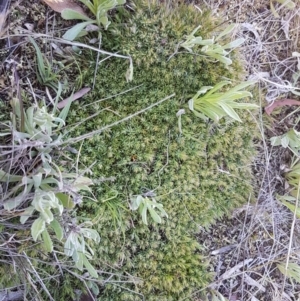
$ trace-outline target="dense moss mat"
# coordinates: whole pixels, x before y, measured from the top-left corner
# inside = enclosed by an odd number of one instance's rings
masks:
[[[183,5],[169,9],[163,6],[149,5],[140,0],[129,20],[118,15],[119,21],[103,32],[102,43],[104,49],[132,56],[134,65],[134,77],[131,83],[126,82],[125,75],[129,61],[112,57],[102,62],[97,73],[96,87],[85,103],[74,104],[68,122],[73,123],[79,122],[96,112],[100,112],[98,116],[83,123],[73,131],[72,137],[100,128],[150,105],[175,92],[175,97],[141,115],[108,130],[99,136],[84,142],[81,151],[81,163],[88,166],[95,162],[92,168],[92,178],[101,180],[93,189],[98,202],[88,201],[79,211],[80,216],[92,218],[101,236],[101,243],[94,247],[96,254],[93,264],[103,271],[116,274],[101,291],[98,300],[144,300],[150,301],[179,300],[194,300],[190,295],[210,282],[211,276],[207,271],[207,264],[201,256],[201,249],[194,236],[201,227],[207,227],[217,219],[248,199],[251,189],[251,174],[250,165],[253,154],[252,138],[255,132],[255,125],[249,112],[239,112],[244,123],[237,123],[225,118],[218,125],[211,122],[205,122],[193,115],[187,108],[187,102],[202,86],[213,85],[225,78],[237,79],[241,71],[237,64],[227,70],[222,64],[214,63],[199,54],[179,53],[169,59],[181,39],[201,23],[200,34],[205,38],[211,37],[214,24],[207,13],[201,14],[194,7]],[[154,190],[158,202],[162,203],[169,216],[162,224],[155,224],[149,218],[149,226],[144,225],[138,213],[129,211],[130,196],[144,193],[148,190]],[[93,82],[94,63],[83,70],[84,82]],[[183,134],[179,133],[176,114],[181,107],[187,110],[182,117]],[[132,88],[130,92],[102,101],[97,101]]]

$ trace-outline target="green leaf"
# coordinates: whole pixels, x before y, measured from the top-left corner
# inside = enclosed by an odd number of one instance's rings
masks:
[[[94,267],[92,266],[84,254],[83,256],[83,264],[87,270],[90,275],[91,276],[95,278],[98,278],[98,274]]]
[[[103,25],[105,30],[107,29],[111,22],[109,21],[107,15],[105,15],[99,18],[99,22]]]
[[[281,142],[281,143],[284,148],[287,148],[289,144],[289,139],[286,135],[282,137]]]
[[[34,40],[30,36],[28,37],[30,41],[33,45],[36,51],[37,57],[37,62],[38,66],[39,74],[42,78],[43,83],[47,77],[46,69],[43,57],[39,47],[38,46]]]
[[[3,136],[11,135],[11,133],[9,132],[5,133],[4,131],[4,133],[0,133],[0,137],[5,137]],[[1,117],[2,117],[2,116],[1,115]]]
[[[240,121],[238,122],[242,122],[237,113],[229,106],[224,103],[220,103],[220,105],[227,115],[234,119],[235,120]]]
[[[93,281],[87,281],[87,284],[88,286],[91,290],[94,295],[97,296],[100,294],[100,291],[98,286],[97,283],[96,283]]]
[[[32,138],[31,135],[24,133],[15,131],[14,134],[14,138],[17,139],[30,139]]]
[[[73,256],[74,251],[75,251],[73,242],[72,241],[72,236],[71,238],[72,232],[68,237],[64,245],[64,252],[66,256]]]
[[[294,9],[296,5],[293,1],[289,0],[276,0],[276,1],[289,9]]]
[[[42,237],[44,244],[45,250],[48,252],[52,252],[53,250],[53,243],[48,232],[46,228],[45,229],[42,233]]]
[[[256,84],[256,81],[247,81],[243,82],[237,85],[230,89],[230,92],[234,92],[239,91],[255,84]]]
[[[223,36],[228,35],[234,28],[236,24],[232,23],[234,24],[230,24],[227,28],[226,26],[225,30],[220,33],[215,40],[216,41],[220,40]]]
[[[292,196],[286,195],[282,195],[284,196],[277,195],[277,198],[282,201],[282,200],[289,201],[296,201],[296,198]]]
[[[53,115],[55,114],[57,109],[57,105],[60,99],[60,97],[62,93],[62,89],[63,87],[61,83],[59,81],[58,84],[58,88],[56,94],[55,101],[53,107],[52,113]]]
[[[282,199],[282,203],[294,213],[294,211],[298,219],[299,217],[300,219],[300,208],[297,207],[297,209],[295,205],[290,203],[283,200]]]
[[[11,211],[11,210],[16,208],[24,201],[24,197],[31,189],[33,185],[31,184],[27,185],[25,185],[24,188],[23,192],[22,192],[17,196],[13,198],[6,200],[3,204],[5,210]]]
[[[166,212],[163,208],[163,205],[162,204],[158,204],[157,208],[158,208],[160,212],[160,216],[163,217],[167,217],[168,219],[168,214]]]
[[[78,0],[81,2],[90,9],[91,12],[95,15],[96,15],[96,9],[93,3],[89,0]]]
[[[92,239],[97,243],[101,242],[100,241],[100,237],[99,234],[96,230],[87,228],[82,228],[81,227],[80,232],[83,236],[87,238]]]
[[[223,49],[227,49],[236,48],[243,44],[245,41],[246,40],[242,38],[238,38],[240,39],[237,39],[223,46]]]
[[[153,208],[149,207],[148,206],[149,212],[151,216],[154,221],[154,222],[159,223],[161,223],[161,218],[156,212]]]
[[[192,48],[195,44],[198,45],[202,45],[204,46],[209,45],[213,45],[214,41],[213,39],[209,39],[203,40],[202,37],[196,37],[192,39],[189,42],[191,45]]]
[[[300,283],[300,267],[297,263],[289,262],[287,266],[287,268],[285,263],[281,263],[277,264],[277,268],[281,271],[280,272],[288,277],[293,279],[298,283]]]
[[[95,23],[94,21],[88,21],[84,22],[77,24],[67,31],[63,36],[64,39],[71,41],[75,40],[79,35],[80,33],[86,26],[90,24]]]
[[[81,271],[83,271],[83,265],[84,257],[85,257],[83,253],[81,253],[77,252],[78,256],[78,258],[75,262],[76,267]]]
[[[198,117],[204,120],[205,121],[209,120],[208,119],[205,115],[201,113],[194,110],[193,113]],[[212,118],[213,120],[215,119],[213,118]]]
[[[60,192],[55,194],[56,196],[62,204],[64,208],[69,209],[73,209],[75,206],[75,204],[72,199],[71,196],[64,193],[63,193]]]
[[[0,170],[0,182],[7,182],[9,183],[22,181],[23,176],[16,175],[12,175],[6,172],[1,169]]]
[[[67,8],[61,12],[61,14],[62,18],[66,20],[78,20],[93,21],[88,16],[84,15],[77,11]]]
[[[222,81],[220,82],[213,87],[208,87],[211,88],[206,94],[205,96],[206,98],[210,96],[214,93],[219,90],[224,86],[232,83],[229,81]]]
[[[281,145],[281,136],[274,136],[276,137],[271,137],[270,140],[272,146],[277,146]]]
[[[194,99],[193,98],[189,100],[188,103],[189,109],[192,111],[194,111]]]
[[[52,219],[54,220],[50,223],[50,226],[54,231],[56,235],[57,239],[61,241],[63,237],[63,230],[61,226],[57,220],[56,219]]]
[[[76,178],[72,185],[73,190],[78,191],[82,190],[91,191],[89,187],[89,186],[93,185],[93,181],[87,177],[86,177],[81,176]]]
[[[196,27],[188,37],[194,37],[195,33],[201,28],[201,25],[197,26],[199,27]]]
[[[144,204],[144,198],[140,195],[136,196],[138,197],[132,198],[132,200],[131,209],[133,210],[137,210],[140,206],[143,202]]]
[[[148,225],[147,220],[147,205],[145,204],[143,205],[142,206],[141,212],[142,218],[142,220],[144,224]]]
[[[33,206],[28,206],[30,207],[27,207],[20,218],[21,225],[22,224],[24,224],[28,219],[29,218],[31,217],[35,209]]]
[[[197,92],[195,96],[188,103],[190,110],[193,110],[196,115],[198,114],[200,118],[203,118],[202,113],[213,120],[218,122],[220,118],[227,115],[234,119],[234,120],[241,121],[238,115],[233,108],[244,109],[251,109],[259,107],[255,104],[251,104],[235,102],[233,101],[235,100],[253,95],[247,91],[239,91],[242,89],[254,83],[252,82],[244,82],[238,85],[223,93],[218,91],[224,86],[230,83],[229,81],[223,81],[217,84],[204,95],[199,97],[201,90]],[[204,91],[208,89],[204,89]],[[196,110],[198,113],[196,114]]]
[[[209,54],[208,55],[212,57],[225,64],[226,65],[230,65],[232,64],[232,60],[222,55],[212,52],[209,51],[205,53]]]
[[[59,118],[64,121],[65,121],[68,115],[71,105],[73,101],[73,97],[72,99],[73,94],[73,92],[69,99],[67,103],[64,107],[62,111],[60,113],[58,117]],[[64,123],[63,123],[57,128],[60,129],[62,125],[62,124],[66,124]]]
[[[259,108],[259,106],[255,104],[249,103],[243,103],[231,102],[230,104],[232,108],[245,109],[255,109]]]
[[[34,188],[37,189],[40,187],[43,175],[41,174],[43,173],[39,173],[37,174],[32,176],[33,181],[34,185]]]
[[[56,179],[52,177],[48,177],[42,180],[42,184],[56,184],[60,190],[61,188],[62,190],[63,184],[63,182],[61,182]]]
[[[38,217],[33,223],[31,227],[31,234],[33,238],[34,241],[36,241],[39,236],[45,229],[45,222],[42,218]]]

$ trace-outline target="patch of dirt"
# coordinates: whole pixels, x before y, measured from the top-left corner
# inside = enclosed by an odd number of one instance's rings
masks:
[[[67,28],[75,22],[62,20],[59,14],[55,13],[47,6],[40,1],[36,0],[28,1],[11,1],[10,9],[6,19],[8,25],[4,29],[0,38],[0,42],[3,48],[0,54],[0,100],[8,102],[17,95],[16,86],[28,92],[29,98],[22,101],[32,102],[37,100],[48,99],[47,93],[51,95],[54,99],[57,93],[51,88],[52,82],[56,85],[60,81],[63,85],[62,99],[70,94],[71,90],[80,88],[77,79],[79,72],[76,61],[82,59],[72,48],[71,46],[59,44],[53,41],[53,38],[60,38],[61,34],[61,30]],[[45,84],[41,84],[37,79],[40,73],[37,66],[37,56],[33,44],[30,42],[29,37],[33,38],[42,52],[44,63],[50,74],[48,88],[45,89]]]

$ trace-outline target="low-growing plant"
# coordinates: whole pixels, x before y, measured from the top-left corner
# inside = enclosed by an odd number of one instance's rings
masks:
[[[83,228],[84,225],[78,225],[74,224],[70,226],[70,231],[64,245],[64,252],[67,256],[71,256],[74,261],[77,268],[82,272],[84,266],[92,277],[97,278],[98,276],[97,272],[87,259],[91,259],[94,254],[93,250],[86,241],[85,238],[94,240],[95,243],[100,243],[100,237],[98,232],[90,228]],[[91,226],[94,224],[86,222],[84,226]],[[88,249],[87,251],[86,246]]]
[[[159,223],[161,223],[161,217],[168,217],[167,213],[166,212],[163,208],[162,204],[157,203],[154,197],[147,197],[149,196],[144,197],[141,195],[137,195],[139,196],[133,197],[131,199],[131,209],[134,211],[138,209],[140,214],[141,214],[142,218],[144,224],[148,225],[147,218],[147,212],[149,211],[150,214],[154,222]],[[156,211],[155,211],[156,207],[160,213],[159,215]]]
[[[300,132],[299,132],[293,128],[284,134],[279,136],[275,136],[270,139],[271,145],[274,146],[278,146],[280,145],[285,148],[289,148],[294,154],[294,155],[298,156],[299,155],[300,143]]]
[[[299,183],[300,181],[300,167],[299,158],[296,157],[294,161],[292,163],[290,169],[286,174],[285,176],[290,186],[296,191],[298,190]]]
[[[29,36],[29,40],[33,45],[35,49],[37,57],[37,72],[36,72],[39,83],[44,86],[47,86],[57,91],[58,87],[58,78],[57,74],[53,72],[51,63],[49,61],[46,57],[44,57],[40,49],[34,40],[30,37]]]
[[[61,246],[55,245],[49,231],[53,231],[58,241],[66,239],[65,246],[65,255],[72,256],[76,267],[81,271],[84,265],[92,277],[97,277],[97,274],[87,259],[94,253],[91,248],[86,249],[87,243],[84,239],[85,237],[99,242],[99,234],[94,230],[75,225],[77,219],[73,219],[71,224],[66,217],[70,209],[82,202],[81,192],[90,190],[89,186],[93,184],[90,179],[77,173],[69,173],[54,163],[56,150],[63,141],[60,131],[64,125],[71,101],[56,117],[56,107],[59,96],[57,96],[53,111],[49,114],[46,104],[30,106],[25,112],[20,105],[20,102],[14,99],[12,103],[13,110],[12,121],[7,123],[6,131],[0,134],[11,138],[12,152],[21,152],[23,156],[17,156],[19,160],[26,157],[28,162],[21,170],[16,162],[3,163],[0,169],[0,180],[6,189],[1,198],[3,210],[12,217],[20,217],[20,224],[25,226],[31,225],[32,242],[41,241],[45,252],[52,252]],[[3,160],[5,155],[1,154]]]
[[[85,29],[88,25],[95,24],[98,26],[98,31],[103,26],[106,31],[111,22],[108,19],[108,11],[109,11],[117,7],[126,3],[126,0],[80,0],[81,4],[82,3],[88,8],[95,18],[96,19],[91,19],[85,15],[84,15],[77,11],[67,8],[63,10],[61,14],[64,19],[69,20],[83,20],[84,22],[77,24],[67,31],[62,37],[68,40],[75,40],[77,37],[86,35],[87,33]]]
[[[247,97],[251,97],[252,95],[250,92],[242,90],[254,84],[254,82],[245,82],[238,85],[225,92],[218,92],[222,87],[231,83],[232,82],[226,81],[222,81],[213,87],[211,86],[204,86],[196,93],[194,97],[189,100],[189,109],[194,112],[195,115],[205,120],[209,118],[217,122],[224,116],[228,116],[237,121],[241,122],[240,116],[236,113],[234,109],[254,109],[259,107],[255,104],[245,103],[240,103],[235,101],[235,100]],[[205,94],[204,96],[200,96],[201,94]]]
[[[289,194],[281,195],[277,196],[278,200],[280,200],[282,204],[292,211],[295,215],[295,217],[300,218],[300,216],[299,199],[300,175],[300,163],[294,163],[296,164],[292,164],[290,171],[287,172],[285,176],[290,187]]]
[[[194,48],[197,46],[204,46],[200,50],[202,53],[227,65],[232,65],[232,59],[228,58],[228,54],[234,49],[238,47],[244,43],[245,39],[239,38],[229,43],[222,45],[218,42],[225,36],[232,32],[236,24],[230,24],[224,31],[219,34],[216,38],[214,37],[210,39],[204,39],[200,36],[195,36],[196,32],[201,28],[200,24],[196,29],[194,29],[192,33],[186,36],[185,41],[180,43],[180,47],[182,47],[192,53]]]

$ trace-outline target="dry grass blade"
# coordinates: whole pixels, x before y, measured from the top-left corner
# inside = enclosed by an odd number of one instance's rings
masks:
[[[7,14],[8,7],[9,1],[9,0],[2,0],[0,3],[0,39],[3,35],[4,37],[5,25]]]

